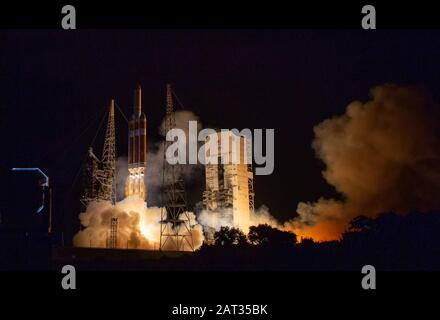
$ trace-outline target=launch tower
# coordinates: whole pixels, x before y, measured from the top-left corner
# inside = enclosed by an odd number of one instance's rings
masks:
[[[167,162],[166,155],[166,151],[173,142],[164,140],[163,178],[162,187],[163,201],[161,213],[160,230],[160,250],[167,249],[179,251],[194,251],[194,247],[191,229],[192,228],[186,202],[185,190],[180,168],[178,164],[172,165]],[[165,129],[165,134],[176,126],[171,85],[168,84],[166,90],[166,106]]]
[[[86,185],[81,200],[82,204],[86,207],[89,202],[101,200],[106,201],[110,201],[114,204],[116,201],[115,158],[116,160],[115,127],[114,101],[112,98],[109,109],[107,125],[104,143],[102,158],[101,160],[94,154],[92,146],[89,148],[88,155],[88,162],[86,166]]]

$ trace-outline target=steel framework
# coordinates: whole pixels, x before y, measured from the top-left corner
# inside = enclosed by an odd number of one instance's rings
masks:
[[[93,150],[90,146],[88,153],[88,162],[86,166],[86,184],[81,201],[85,207],[92,201],[104,200],[105,201],[110,201],[114,204],[116,201],[116,178],[115,180],[116,162],[115,125],[114,108],[114,101],[112,98],[109,109],[107,125],[102,156],[102,161],[94,154]]]
[[[117,248],[117,242],[118,224],[118,218],[113,218],[111,219],[110,228],[110,236],[109,240],[108,247],[113,249],[116,248]]]
[[[165,139],[163,151],[164,151],[162,179],[162,190],[163,200],[161,212],[160,231],[160,250],[169,249],[179,251],[194,251],[194,247],[192,233],[192,228],[189,214],[187,208],[186,198],[184,184],[181,173],[181,168],[178,164],[174,165],[169,164],[166,158],[166,151],[172,142]],[[173,99],[171,85],[168,84],[166,88],[166,106],[165,129],[165,135],[170,130],[176,127]]]
[[[114,101],[112,98],[110,105],[108,120],[105,137],[102,158],[102,164],[103,166],[102,175],[100,179],[102,187],[102,195],[104,199],[109,200],[114,204],[116,201],[116,189],[115,172],[116,168],[115,165],[116,159],[115,129],[114,108]]]

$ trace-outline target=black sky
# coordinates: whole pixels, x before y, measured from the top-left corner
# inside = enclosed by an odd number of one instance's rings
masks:
[[[312,201],[322,196],[334,196],[334,191],[321,177],[322,163],[316,159],[312,150],[313,126],[332,116],[343,113],[347,104],[354,100],[367,100],[369,88],[388,82],[416,85],[426,89],[439,101],[440,69],[440,32],[436,31],[300,31],[263,30],[149,31],[77,31],[73,32],[42,30],[38,31],[0,31],[0,159],[1,171],[16,166],[39,166],[50,174],[54,188],[54,207],[58,225],[76,232],[79,206],[78,197],[80,185],[76,175],[110,98],[114,97],[125,113],[129,114],[134,86],[139,83],[143,86],[144,110],[148,118],[150,143],[157,138],[157,128],[164,113],[164,92],[166,83],[170,82],[185,107],[199,115],[204,125],[219,128],[275,128],[275,170],[272,176],[259,176],[255,178],[256,205],[266,204],[274,216],[282,221],[294,216],[298,201]],[[127,127],[118,113],[117,128],[118,155],[126,155]],[[100,150],[103,140],[100,134],[94,145]]]

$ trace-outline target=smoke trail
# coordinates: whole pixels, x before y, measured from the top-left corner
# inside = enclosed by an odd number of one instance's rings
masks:
[[[416,88],[389,84],[371,89],[371,101],[364,103],[356,101],[348,105],[345,114],[324,121],[314,128],[315,138],[312,145],[316,154],[324,163],[326,167],[322,176],[343,195],[343,201],[321,198],[316,203],[302,202],[297,206],[298,219],[287,224],[288,228],[294,229],[297,234],[320,240],[337,239],[346,228],[349,221],[356,216],[361,214],[373,217],[382,213],[391,211],[402,214],[412,211],[423,212],[440,209],[440,147],[439,138],[440,128],[439,108],[426,93]]]

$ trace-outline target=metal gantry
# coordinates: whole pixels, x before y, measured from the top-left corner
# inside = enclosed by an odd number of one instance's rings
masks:
[[[110,228],[110,236],[108,246],[109,248],[113,249],[117,248],[117,243],[118,225],[118,218],[114,217],[111,219]]]
[[[162,189],[163,200],[161,212],[160,231],[160,250],[194,251],[194,246],[192,234],[192,227],[186,201],[185,188],[180,165],[178,164],[173,165],[169,164],[166,158],[166,151],[172,142],[165,139],[164,144],[163,174]],[[175,115],[174,110],[171,85],[168,84],[166,88],[166,106],[165,129],[165,135],[170,130],[176,127]]]
[[[92,201],[97,201],[101,200],[105,201],[109,201],[114,205],[116,201],[116,181],[115,177],[116,165],[116,154],[115,131],[114,101],[112,98],[109,109],[107,125],[103,149],[102,157],[101,161],[93,152],[93,148],[90,147],[88,153],[88,162],[86,166],[86,185],[82,196],[81,201],[85,207]]]
[[[102,159],[103,172],[101,180],[103,198],[111,201],[114,205],[116,201],[116,182],[115,178],[116,166],[116,154],[115,131],[114,104],[114,100],[112,98],[110,106],[106,131],[103,150]]]

